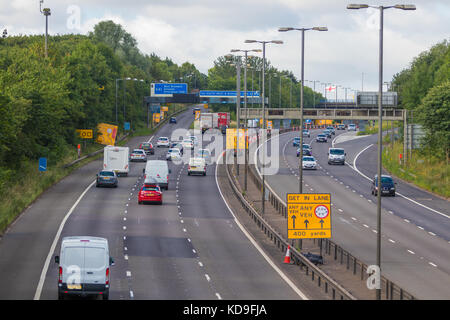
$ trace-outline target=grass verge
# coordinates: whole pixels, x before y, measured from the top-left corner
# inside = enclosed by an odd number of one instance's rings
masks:
[[[383,167],[393,175],[398,177],[419,187],[448,199],[450,198],[450,183],[449,179],[450,175],[450,166],[443,160],[437,158],[432,155],[424,155],[415,150],[412,151],[412,157],[408,160],[406,165],[399,165],[399,154],[403,154],[403,144],[397,140],[392,149],[391,145],[384,147],[383,158]]]

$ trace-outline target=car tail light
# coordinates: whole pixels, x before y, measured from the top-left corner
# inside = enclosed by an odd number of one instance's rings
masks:
[[[169,175],[167,175],[167,183],[169,180]]]
[[[109,269],[108,267],[106,270],[106,280],[105,284],[108,285],[109,285],[109,272],[110,274]]]
[[[62,274],[63,270],[62,272],[62,267],[59,267],[59,272],[58,283],[62,283]]]
[[[189,166],[188,164],[188,170],[192,169],[191,168],[190,164]]]

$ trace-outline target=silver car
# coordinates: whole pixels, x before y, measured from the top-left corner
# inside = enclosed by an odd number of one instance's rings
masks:
[[[118,179],[117,175],[115,171],[104,170],[99,172],[96,176],[97,176],[96,181],[96,187],[105,186],[109,186],[117,188],[118,184]]]

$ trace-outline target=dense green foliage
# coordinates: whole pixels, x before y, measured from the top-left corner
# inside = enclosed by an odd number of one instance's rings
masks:
[[[149,94],[151,81],[178,81],[187,75],[193,75],[185,80],[190,82],[190,88],[206,86],[206,77],[199,72],[193,64],[187,62],[179,66],[167,58],[162,59],[154,54],[144,55],[138,50],[136,40],[120,26],[110,21],[99,22],[88,36],[74,35],[49,36],[48,59],[44,55],[44,36],[19,36],[0,39],[0,192],[7,181],[11,180],[24,164],[42,157],[47,157],[49,166],[56,164],[64,155],[81,141],[76,133],[75,129],[94,129],[100,122],[117,123],[121,132],[124,121],[129,121],[134,129],[144,126],[147,120],[147,112],[143,105],[143,97]]]
[[[449,41],[445,40],[435,45],[429,50],[422,53],[412,61],[410,67],[395,75],[392,82],[392,88],[399,92],[399,106],[413,111],[413,118],[424,126],[427,134],[422,152],[431,152],[442,159],[449,158],[450,138],[450,89],[449,85],[450,81],[450,45]]]

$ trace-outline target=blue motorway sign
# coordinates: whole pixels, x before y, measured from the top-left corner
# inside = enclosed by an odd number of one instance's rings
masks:
[[[182,94],[186,94],[188,90],[187,85],[186,83],[152,83],[152,95],[161,95]]]
[[[129,131],[130,129],[130,122],[124,122],[124,129],[125,131]]]
[[[42,172],[47,170],[47,158],[42,157],[40,158],[39,159],[39,171],[41,171]]]
[[[226,91],[206,90],[200,90],[199,92],[199,96],[202,97],[236,97],[236,91]],[[260,95],[259,91],[247,91],[247,97],[259,97]],[[244,97],[244,91],[241,91],[240,94],[241,97]]]
[[[150,111],[152,114],[155,113],[160,113],[160,104],[153,104],[151,105],[150,106]]]

